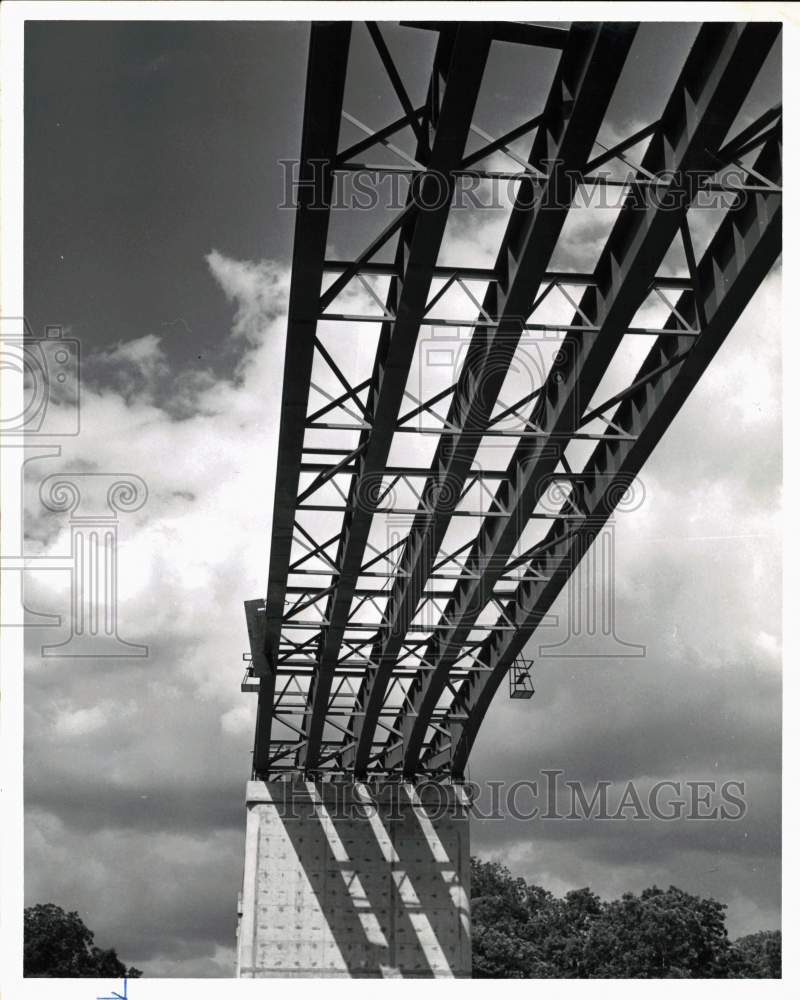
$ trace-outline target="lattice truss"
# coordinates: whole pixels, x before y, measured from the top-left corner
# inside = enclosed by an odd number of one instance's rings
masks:
[[[649,115],[633,24],[577,24],[565,29],[507,23],[430,23],[399,25],[328,23],[311,27],[271,543],[267,598],[245,602],[251,650],[243,689],[259,694],[253,772],[260,778],[295,771],[314,776],[424,775],[459,781],[492,696],[779,255],[781,108],[755,99],[754,83],[779,34],[776,24],[703,24],[676,57],[672,93]],[[635,105],[630,134],[620,136],[607,122]]]

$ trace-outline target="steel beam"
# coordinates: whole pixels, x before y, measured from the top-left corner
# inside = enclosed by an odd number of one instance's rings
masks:
[[[320,295],[329,220],[333,173],[319,167],[334,162],[338,141],[351,25],[345,21],[311,25],[300,169],[298,181],[296,218],[277,461],[272,533],[265,619],[268,643],[275,648],[280,634],[286,583],[294,530],[295,512],[318,317],[316,305]]]
[[[552,48],[563,48],[568,42],[568,30],[565,28],[541,25],[523,22],[504,22],[485,22],[485,28],[493,40],[519,44]],[[446,21],[401,21],[400,25],[419,29],[441,31],[446,30],[450,23]]]
[[[386,304],[395,321],[383,321],[367,405],[371,428],[363,430],[360,445],[365,446],[355,461],[359,471],[353,476],[345,517],[336,562],[340,570],[334,591],[329,600],[325,617],[330,624],[324,629],[319,654],[319,670],[309,695],[309,710],[303,728],[307,738],[298,758],[299,765],[313,772],[319,756],[328,697],[374,513],[360,501],[366,483],[385,467],[428,299],[432,277],[446,225],[455,183],[454,173],[462,159],[490,45],[490,37],[481,23],[463,23],[440,32],[427,104],[436,110],[435,120],[428,119],[430,154],[419,145],[415,158],[425,159],[427,170],[416,191],[412,189],[400,235],[396,257],[397,275],[390,283]]]
[[[269,569],[263,628],[264,661],[259,663],[260,675],[268,677],[277,657],[295,518],[295,507],[314,352],[317,317],[316,306],[322,283],[333,179],[332,169],[319,169],[320,163],[333,165],[337,150],[351,26],[347,21],[311,25],[300,165],[284,372]],[[266,694],[260,694],[256,738],[256,763],[261,762],[262,752],[270,740],[271,711]]]
[[[476,658],[489,669],[464,680],[452,704],[468,720],[449,723],[435,734],[424,762],[425,768],[451,767],[454,778],[462,776],[478,731],[493,696],[514,660],[522,651],[570,575],[608,519],[625,488],[639,472],[780,254],[781,226],[781,201],[768,195],[753,193],[738,207],[730,210],[697,267],[699,305],[707,321],[699,340],[658,338],[634,380],[638,390],[624,399],[614,414],[613,423],[628,430],[636,440],[630,443],[610,439],[598,445],[587,463],[584,500],[588,516],[585,528],[569,532],[565,523],[554,524],[546,539],[552,543],[546,556],[535,557],[530,566],[540,571],[546,579],[522,584],[505,610],[505,617],[514,622],[517,631],[489,636]],[[781,175],[779,142],[771,140],[759,156],[755,169],[778,183]],[[677,304],[682,314],[691,312],[695,295],[686,291]],[[669,365],[671,359],[685,352],[685,357],[679,364]],[[662,373],[655,381],[648,376],[659,369]]]
[[[445,690],[449,670],[485,604],[506,560],[510,557],[570,437],[591,400],[634,315],[648,294],[652,278],[676,234],[703,177],[709,178],[720,168],[714,152],[719,150],[780,28],[770,24],[703,24],[668,102],[657,131],[642,160],[643,174],[669,172],[670,186],[660,202],[642,204],[634,195],[620,213],[596,269],[597,286],[585,291],[573,323],[595,326],[598,331],[566,336],[562,363],[554,365],[532,415],[532,422],[549,433],[547,439],[522,440],[509,464],[510,479],[500,485],[490,512],[508,512],[484,521],[466,565],[471,572],[457,584],[443,616],[452,626],[434,634],[424,658],[438,669],[422,676],[412,687],[407,704],[416,717],[410,722],[400,721],[405,740],[387,753],[387,764],[402,757],[404,774],[416,774],[428,716]]]
[[[356,775],[365,774],[375,725],[404,635],[409,630],[435,558],[454,513],[452,497],[460,495],[481,440],[486,431],[521,333],[573,200],[575,177],[586,164],[635,33],[635,25],[579,25],[572,28],[557,68],[528,160],[532,170],[542,175],[538,199],[533,199],[530,183],[521,188],[493,269],[498,277],[487,289],[480,312],[492,322],[475,330],[457,384],[420,504],[403,552],[400,571],[390,594],[386,613],[387,621],[371,654],[376,667],[367,669],[359,700],[365,715],[353,717],[354,746],[346,747],[342,758],[348,762],[354,754]]]
[[[440,278],[460,277],[465,280],[473,280],[490,282],[498,279],[494,268],[486,268],[451,265],[437,265],[432,270],[433,277]],[[542,282],[583,286],[594,285],[596,280],[593,272],[548,271],[543,274]],[[392,276],[397,274],[396,264],[392,263],[383,263],[370,261],[357,265],[357,273],[386,276]],[[653,279],[653,286],[671,289],[684,289],[691,286],[688,278],[660,274]],[[325,260],[325,272],[340,273],[353,269],[355,261]]]
[[[257,777],[300,770],[309,775],[446,776],[459,781],[494,693],[611,513],[618,497],[640,469],[778,255],[780,238],[780,106],[771,108],[732,138],[726,136],[780,28],[777,24],[703,24],[661,119],[592,158],[593,142],[635,29],[582,25],[553,30],[534,25],[426,23],[440,34],[426,102],[416,109],[377,25],[369,30],[405,116],[372,133],[349,150],[337,153],[350,29],[347,23],[313,25],[309,56],[267,599],[245,602],[251,658],[243,688],[259,697],[252,770]],[[493,138],[474,154],[464,152],[491,38],[563,49],[544,112]],[[558,357],[542,386],[505,409],[525,422],[514,434],[515,453],[506,470],[476,470],[475,451],[488,437],[511,436],[492,414],[520,332],[547,327],[530,315],[555,288],[569,298],[569,286],[578,287],[578,303]],[[395,221],[354,260],[326,259],[329,207],[335,174],[355,169],[409,175],[409,200]],[[437,263],[453,192],[463,177],[515,177],[519,192],[495,267],[450,266]],[[573,193],[600,181],[628,185],[629,195],[593,273],[548,270]],[[372,377],[358,384],[328,359],[345,391],[308,417],[308,403],[321,319],[375,324],[376,350]],[[471,326],[475,332],[457,382],[425,401],[406,395],[406,382],[422,324]],[[638,374],[625,390],[589,406],[623,336],[654,332],[630,326],[634,314],[652,289],[683,292]],[[414,496],[410,536],[381,552],[368,542],[373,515],[384,506],[364,501],[367,485],[385,476],[406,481]],[[736,190],[739,198],[698,262],[692,248],[685,212],[699,191]],[[370,274],[390,277],[383,318],[335,313],[334,300],[349,282]],[[453,516],[477,516],[459,503],[479,481],[497,488],[476,537],[448,554],[439,551]],[[543,540],[512,557],[548,483],[564,478],[572,492]],[[418,140],[411,168],[353,164],[352,156],[408,127]],[[432,280],[461,284],[480,314],[475,322],[428,318]],[[436,455],[429,469],[386,465],[394,433],[438,434]],[[473,169],[478,159],[536,129],[532,152],[519,173]],[[653,136],[633,181],[595,178],[592,172],[648,136]],[[300,510],[343,511],[342,532],[320,543],[296,521]],[[658,274],[664,254],[679,231],[687,250],[688,278]],[[358,445],[303,444],[309,429],[360,431]],[[562,454],[571,440],[598,442],[583,470],[572,470]],[[713,176],[729,162],[743,169],[742,190]],[[397,238],[394,262],[374,261],[375,246]],[[475,639],[478,617],[491,602],[500,611]],[[446,190],[431,212],[417,208],[443,180]],[[444,422],[442,428],[409,426],[425,410]],[[354,425],[329,422],[334,408],[353,408]],[[438,618],[423,626],[413,620],[426,603]],[[741,166],[740,158],[758,147],[763,149],[754,167]],[[307,540],[307,551],[291,562],[294,538]],[[452,395],[446,421],[433,407]],[[482,302],[465,285],[480,281]],[[342,499],[313,496],[324,487]],[[324,274],[338,275],[323,294]],[[312,476],[301,492],[300,474]],[[609,430],[593,432],[599,418]]]
[[[254,774],[266,767],[270,752],[271,729],[276,677],[275,671],[267,661],[266,645],[267,641],[263,603],[259,600],[245,601],[245,612],[250,650],[251,674],[259,678],[255,739],[252,765]]]

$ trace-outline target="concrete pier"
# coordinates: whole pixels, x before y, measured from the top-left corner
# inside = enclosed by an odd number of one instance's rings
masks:
[[[294,781],[249,782],[247,786],[247,818],[243,888],[239,908],[237,976],[245,978],[272,977],[469,977],[471,973],[469,894],[469,816],[465,798],[457,787],[437,785],[322,783]]]

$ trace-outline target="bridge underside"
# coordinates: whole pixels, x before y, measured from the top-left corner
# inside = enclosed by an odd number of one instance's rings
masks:
[[[244,689],[258,694],[253,777],[270,783],[277,778],[367,780],[460,779],[492,697],[780,254],[781,106],[756,106],[748,95],[780,29],[774,24],[703,24],[676,70],[672,92],[650,121],[645,108],[627,137],[612,125],[637,86],[629,67],[637,36],[633,24],[576,24],[569,28],[484,23],[366,26],[337,22],[311,27],[269,569],[267,597],[245,602],[251,649]],[[550,75],[537,89],[521,85],[510,126],[487,110],[503,61]],[[597,212],[597,229],[606,233],[578,271],[574,249],[585,212]],[[413,71],[398,59],[400,32],[414,37]],[[501,187],[508,198],[493,210],[475,204]],[[420,53],[431,51],[426,80],[418,79]],[[268,827],[268,805],[250,806]],[[368,180],[381,197],[370,205]]]

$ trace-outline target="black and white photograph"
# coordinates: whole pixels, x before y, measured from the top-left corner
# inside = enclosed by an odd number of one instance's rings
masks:
[[[242,979],[321,980],[349,997],[352,979],[564,980],[570,994],[594,980],[702,980],[693,990],[788,990],[795,975],[793,636],[797,592],[791,511],[799,500],[791,448],[796,287],[792,215],[783,216],[783,153],[796,158],[798,4],[10,2],[0,11],[2,188],[0,300],[2,515],[2,996],[99,1000],[275,995]]]

